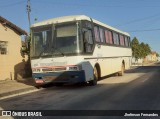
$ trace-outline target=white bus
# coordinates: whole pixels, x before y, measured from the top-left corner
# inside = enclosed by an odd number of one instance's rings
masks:
[[[130,46],[130,36],[128,33],[124,32],[91,18],[84,15],[79,15],[75,16],[67,16],[56,18],[51,19],[33,24],[31,27],[31,59],[32,75],[36,83],[41,85],[52,82],[53,83],[58,83],[62,84],[67,83],[73,83],[86,82],[92,85],[96,85],[98,79],[107,75],[112,74],[117,72],[120,76],[124,74],[124,70],[129,68],[131,64],[131,56],[132,54]]]

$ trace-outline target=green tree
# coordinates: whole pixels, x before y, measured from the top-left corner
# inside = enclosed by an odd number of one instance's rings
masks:
[[[151,48],[148,44],[144,44],[146,45],[146,53],[148,56],[151,52]]]
[[[143,58],[144,58],[151,53],[151,50],[149,45],[144,43],[143,41],[140,45],[139,49],[140,51],[140,56],[138,57]]]
[[[145,52],[145,44],[142,42],[139,46],[140,54],[139,58],[145,58],[146,53]]]
[[[135,58],[136,62],[140,57],[141,52],[140,51],[140,47],[138,39],[135,37],[134,37],[131,43],[132,52],[132,56]]]
[[[143,42],[139,44],[139,42],[137,38],[135,37],[134,37],[131,43],[132,51],[132,55],[135,59],[137,61],[139,59],[144,58],[151,53],[151,49],[149,45],[144,43],[145,42]]]

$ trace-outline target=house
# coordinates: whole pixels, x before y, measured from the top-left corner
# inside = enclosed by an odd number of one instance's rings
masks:
[[[146,57],[146,61],[154,62],[158,60],[157,53],[154,51],[153,51]]]
[[[23,73],[24,65],[26,65],[22,62],[24,62],[23,56],[22,58],[20,50],[22,45],[21,40],[21,35],[27,35],[27,32],[23,30],[11,22],[4,18],[0,16],[0,80],[11,79],[13,80],[14,79],[18,77],[16,75],[19,73]]]
[[[143,65],[141,64],[146,63],[153,62],[160,61],[158,57],[157,56],[157,52],[153,51],[151,53],[144,58],[138,59],[137,62],[133,56],[132,58],[131,62],[132,60],[132,65],[136,64],[137,65]]]

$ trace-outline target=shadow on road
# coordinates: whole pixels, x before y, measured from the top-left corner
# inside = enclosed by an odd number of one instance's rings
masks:
[[[156,73],[156,75],[154,75],[149,79],[145,82],[141,82],[142,80],[140,79],[146,79],[144,78],[148,76],[143,76],[139,77],[131,82],[127,83],[109,84],[99,84],[96,86],[88,86],[88,84],[82,85],[66,85],[59,87],[51,87],[45,88],[39,91],[30,93],[31,94],[26,94],[18,96],[11,98],[1,100],[0,105],[1,108],[5,110],[9,110],[13,109],[18,110],[37,110],[58,109],[62,108],[67,109],[96,109],[98,110],[103,109],[118,110],[135,109],[133,110],[153,109],[159,105],[157,102],[159,102],[160,98],[159,93],[159,86],[160,82],[159,77],[160,73]],[[152,65],[151,67],[149,67],[150,71],[154,70],[154,71],[158,68],[154,69]],[[13,117],[14,119],[18,119],[18,117]],[[145,68],[144,66],[144,70],[146,70]]]
[[[125,71],[126,74],[129,73],[127,74],[132,73],[147,73],[151,71],[159,71],[160,73],[160,64],[159,62],[151,66],[140,66],[136,68],[130,69]],[[64,86],[55,84],[50,83],[52,84],[48,84],[44,86],[43,87],[43,88],[56,87],[54,86],[58,87],[62,87],[60,88],[64,87],[71,88],[69,87],[67,86],[75,87],[80,86],[84,87],[85,86],[89,86],[89,84],[87,83],[69,84],[65,84]],[[34,80],[33,78],[28,78],[21,80],[17,80],[17,82],[27,84],[25,85],[37,86],[37,85]],[[106,79],[107,81],[107,78],[113,77],[117,76],[117,73],[113,73],[115,74],[108,75],[100,78],[99,81]]]
[[[158,71],[156,70],[160,71],[160,65],[156,65],[152,66],[139,66],[139,67],[128,70],[125,71],[125,73],[146,73],[152,71]]]

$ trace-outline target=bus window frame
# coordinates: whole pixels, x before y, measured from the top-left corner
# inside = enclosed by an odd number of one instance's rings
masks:
[[[81,20],[81,25],[80,30],[81,28],[80,33],[81,39],[82,41],[82,45],[81,43],[83,50],[81,54],[84,55],[92,55],[95,49],[95,37],[94,30],[94,26],[92,21],[85,20]],[[86,29],[91,30],[93,43],[92,50],[91,52],[87,52],[83,49],[85,49],[84,42],[83,34],[84,36],[83,32],[84,33],[83,29]],[[90,24],[92,26],[88,27],[90,26],[86,24]]]
[[[123,34],[119,34],[120,46],[125,46],[125,36]],[[122,41],[123,41],[123,44],[122,44]],[[123,38],[121,39],[121,38]],[[123,40],[122,39],[123,39]],[[122,40],[122,41],[121,41]]]
[[[104,29],[105,39],[105,44],[110,45],[114,45],[113,40],[113,36],[112,31],[106,28]],[[107,43],[106,40],[106,36],[105,32],[107,32],[107,36],[109,41]],[[110,33],[111,37],[109,35]],[[111,40],[112,42],[113,43],[110,42]]]
[[[96,23],[92,23],[94,24],[94,28],[95,26],[99,28],[99,27],[102,28],[103,28],[104,32],[104,38],[105,38],[105,30],[109,31],[110,33],[111,31],[111,35],[112,39],[111,38],[112,43],[106,43],[106,41],[103,42],[97,42],[95,38],[94,42],[95,40],[95,44],[102,45],[104,45],[116,47],[129,48],[132,46],[121,45],[120,42],[120,35],[124,35],[123,36],[128,38],[126,39],[131,39],[130,38],[130,36],[126,35],[123,34],[113,30],[105,27],[97,24]],[[113,33],[116,32],[114,33],[118,34],[118,40],[119,44],[114,44]],[[100,33],[99,31],[99,36],[100,38]],[[131,42],[128,40],[129,44]],[[101,39],[99,38],[100,40],[101,41]],[[105,40],[105,39],[104,39],[104,40]]]
[[[105,38],[105,31],[103,27],[99,27],[99,31],[100,43],[102,44],[106,43]],[[102,40],[101,36],[101,34],[103,38]],[[102,34],[100,33],[102,32]],[[102,31],[101,31],[101,30],[102,30]]]
[[[119,33],[113,30],[97,24],[92,21],[86,20],[78,20],[65,23],[67,22],[61,23],[55,23],[54,25],[54,23],[41,26],[33,27],[31,27],[31,37],[33,34],[33,29],[36,30],[34,29],[48,27],[54,27],[52,26],[56,27],[58,25],[56,24],[61,25],[73,24],[77,22],[79,23],[79,40],[81,40],[81,42],[80,46],[82,49],[82,51],[78,53],[68,54],[67,55],[67,56],[80,55],[92,55],[95,49],[96,44],[108,46],[119,47],[130,48],[131,46],[130,41],[131,43],[130,38],[130,36]],[[92,30],[93,44],[92,52],[85,52],[84,50],[83,33],[82,29],[84,28],[90,29]],[[123,35],[125,36],[123,37],[127,37],[128,45],[128,46],[125,45],[123,46],[119,44],[120,45],[114,44],[113,36],[113,32],[116,32],[118,34],[118,38],[120,34]],[[104,42],[99,42],[96,41],[94,29],[95,25],[98,29],[100,28],[102,28],[104,32]],[[110,43],[106,43],[105,34],[105,30],[109,31],[110,33],[111,31],[112,40],[111,38],[112,42],[113,43],[108,42]],[[90,23],[92,27],[92,28],[89,27],[84,24],[89,23]],[[100,34],[99,30],[98,31],[99,35],[100,38]],[[32,59],[34,59],[37,57],[32,57]],[[49,56],[44,56],[47,57],[51,57]],[[119,42],[120,44],[120,40],[119,38]],[[61,55],[58,57],[62,57]],[[99,38],[100,41],[102,40]],[[32,38],[31,41],[32,43]]]
[[[99,26],[98,25],[94,25],[94,32],[95,38],[95,42],[100,44],[101,42],[100,35]],[[97,38],[98,36],[99,41],[96,40],[95,30],[95,26],[97,29],[97,36],[98,34]]]
[[[119,33],[114,31],[112,32],[113,40],[113,44],[116,46],[121,46],[120,43]],[[113,38],[115,37],[116,39]],[[115,33],[115,36],[114,35]]]
[[[32,50],[33,46],[32,47],[33,40],[33,30],[35,32],[40,30],[38,29],[42,29],[42,30],[47,28],[51,29],[51,33],[52,31],[53,24],[48,24],[46,25],[39,26],[35,27],[32,27],[30,28],[31,32],[31,39],[30,43],[31,47],[30,45],[30,51],[32,51],[33,49]],[[30,52],[30,56],[32,59],[37,58],[39,58],[39,56],[32,56],[31,52]],[[52,36],[51,35],[51,37],[52,37]]]
[[[51,27],[52,29],[53,30],[52,26],[53,27],[56,29],[57,26],[75,24],[78,22],[79,24],[79,40],[83,40],[81,35],[82,33],[81,34],[82,30],[81,32],[82,27],[82,23],[81,22],[83,21],[80,20],[76,20],[78,21],[74,21],[59,23],[55,23],[39,26],[35,26],[34,28],[34,26],[30,28],[31,30],[31,42],[32,44],[33,30],[44,29],[47,27]],[[67,56],[74,56],[79,55],[84,53],[84,51],[80,51],[82,52],[77,53],[79,52],[75,53],[65,54]],[[56,30],[54,30],[54,35],[55,33],[54,37],[53,35],[52,38],[57,37],[55,35],[57,35],[56,32]],[[40,58],[37,56],[34,56],[30,58],[35,59]],[[47,58],[51,56],[52,55],[46,55],[42,57]],[[56,55],[59,57],[64,57],[61,55]],[[82,47],[83,49],[82,44],[79,44],[81,45],[81,49]],[[92,52],[93,54],[94,49]],[[32,47],[29,48],[32,49]],[[52,42],[54,42],[53,40]]]

